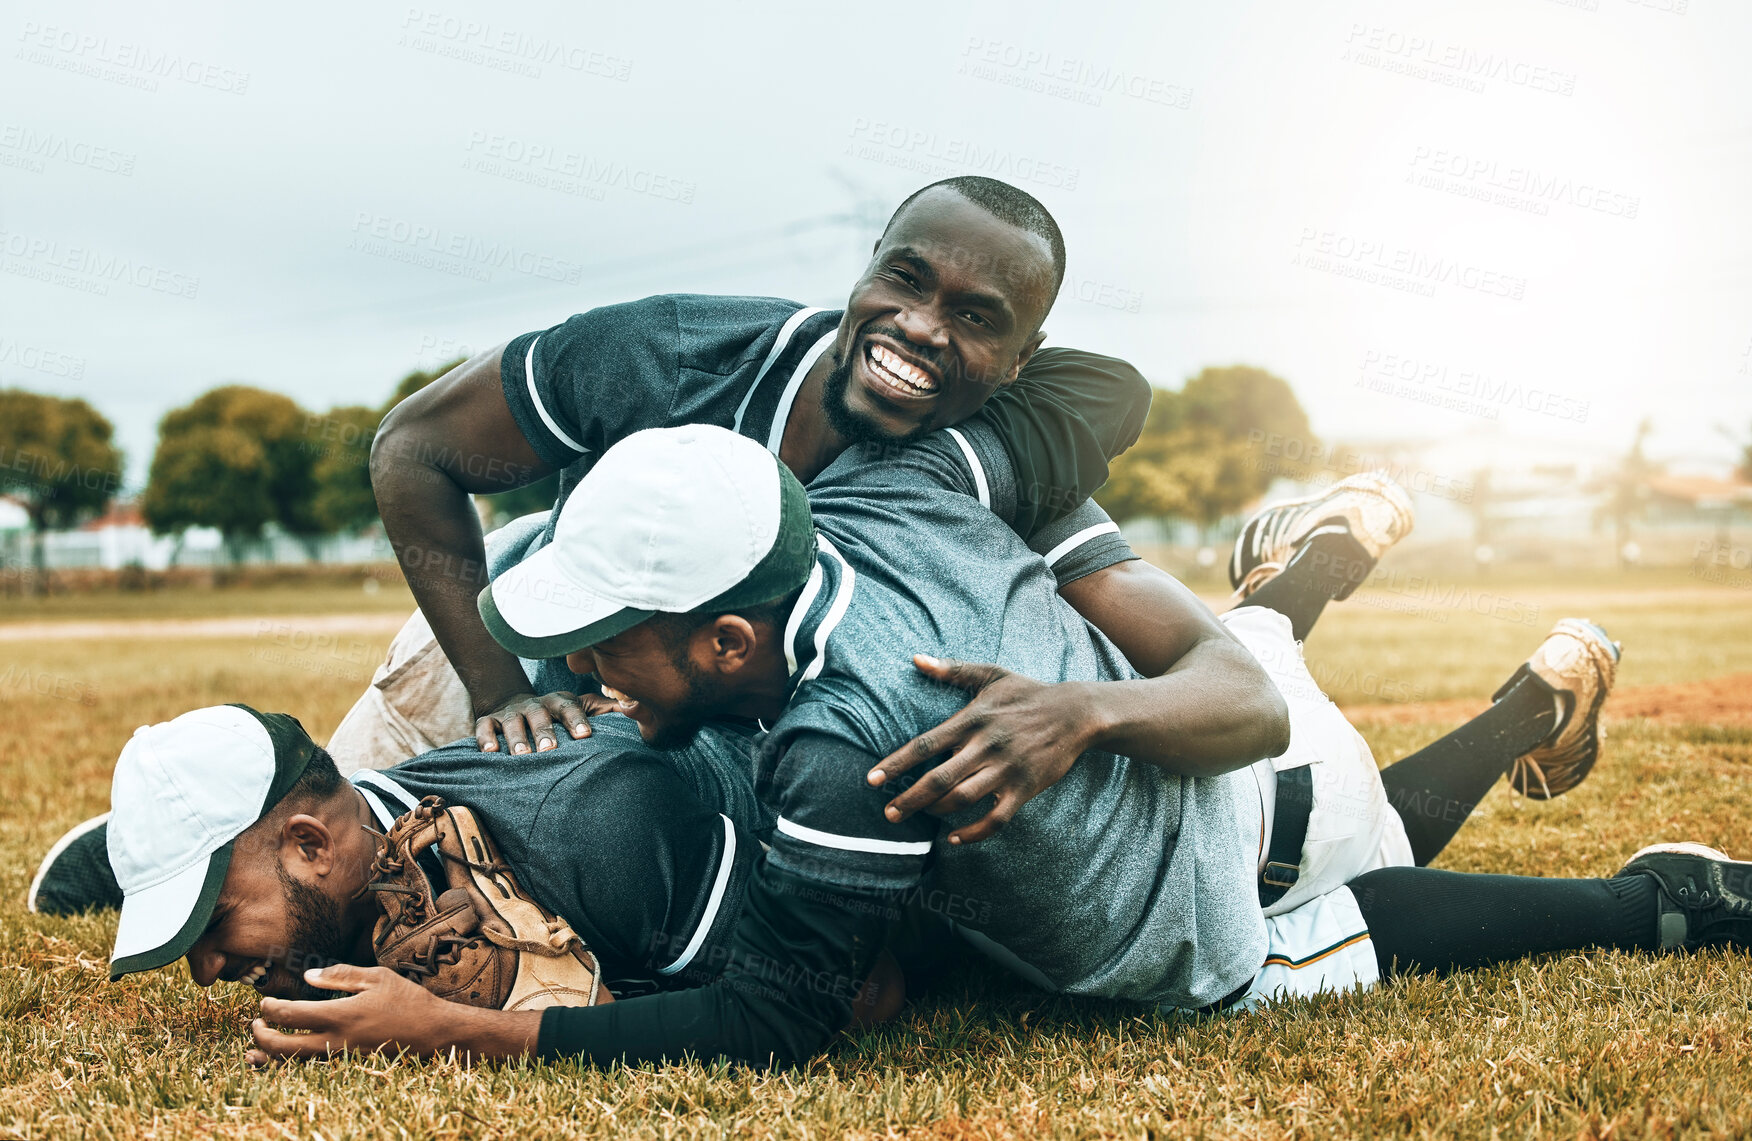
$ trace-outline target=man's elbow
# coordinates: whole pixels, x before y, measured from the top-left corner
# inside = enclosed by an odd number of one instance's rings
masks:
[[[1269,678],[1264,678],[1258,698],[1261,707],[1257,719],[1260,737],[1259,746],[1262,759],[1279,757],[1289,749],[1291,738],[1291,725],[1287,704],[1275,685]]]
[[[405,449],[407,430],[407,417],[402,414],[402,405],[390,410],[381,421],[373,438],[370,450],[368,468],[374,490],[381,491],[383,486],[393,475],[397,466],[396,457]]]
[[[408,401],[392,408],[380,424],[372,442],[368,464],[372,488],[380,507],[398,500],[402,491],[417,483],[429,484],[440,470],[430,459],[436,450],[422,446],[424,426],[410,410]]]
[[[1237,726],[1244,727],[1239,736],[1247,764],[1281,755],[1289,748],[1291,735],[1290,717],[1286,701],[1266,670],[1249,652],[1237,645],[1235,656],[1236,675],[1232,678],[1231,706],[1235,712]]]
[[[1116,360],[1114,370],[1119,382],[1119,389],[1123,394],[1123,402],[1128,412],[1119,429],[1110,457],[1114,458],[1128,450],[1140,437],[1153,399],[1154,387],[1139,370],[1127,362]]]

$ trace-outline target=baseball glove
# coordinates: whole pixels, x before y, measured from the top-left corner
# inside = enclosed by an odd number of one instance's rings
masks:
[[[567,923],[528,897],[505,864],[491,838],[472,811],[430,795],[397,820],[382,842],[367,889],[384,909],[372,932],[377,961],[444,999],[478,1007],[509,1010],[537,1010],[552,1006],[590,1006],[598,1000],[600,973],[598,962]],[[436,894],[418,859],[429,851],[436,856],[448,884]]]

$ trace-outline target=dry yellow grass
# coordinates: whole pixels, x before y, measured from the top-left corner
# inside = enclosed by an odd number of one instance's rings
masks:
[[[204,994],[177,967],[110,986],[104,971],[113,915],[57,920],[25,914],[22,897],[38,856],[65,827],[106,806],[110,764],[131,729],[205,703],[236,700],[297,713],[321,740],[362,687],[387,633],[317,648],[278,628],[260,636],[223,639],[12,642],[0,645],[0,715],[7,726],[0,832],[0,1137],[435,1137],[710,1136],[1001,1138],[1116,1136],[1215,1137],[1748,1136],[1752,1126],[1752,958],[1720,952],[1672,958],[1614,953],[1562,956],[1449,980],[1422,980],[1229,1020],[1173,1020],[1121,1005],[1050,999],[971,970],[885,1028],[843,1043],[804,1071],[761,1075],[702,1065],[598,1073],[571,1066],[466,1068],[383,1059],[252,1072],[241,1061],[252,1003],[240,987]],[[1576,875],[1608,874],[1646,839],[1688,837],[1751,852],[1752,736],[1744,729],[1616,723],[1607,760],[1584,787],[1551,805],[1526,804],[1497,789],[1441,862],[1456,869]],[[1483,622],[1439,623],[1347,604],[1334,609],[1307,648],[1317,672],[1369,661],[1368,639],[1397,657],[1393,675],[1435,697],[1485,694],[1550,625],[1504,631]],[[1620,599],[1616,627],[1627,639],[1626,683],[1677,681],[1746,669],[1752,609],[1723,591],[1704,612],[1690,601]],[[1363,727],[1384,760],[1399,756],[1451,726],[1384,722]]]

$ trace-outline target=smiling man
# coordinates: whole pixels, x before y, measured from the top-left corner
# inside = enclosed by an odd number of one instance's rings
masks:
[[[639,429],[696,423],[723,426],[764,445],[807,482],[853,443],[892,444],[976,415],[994,425],[1033,482],[1015,524],[1041,555],[1050,555],[1069,598],[1138,661],[1166,668],[1183,647],[1139,640],[1121,616],[1161,602],[1167,577],[1138,561],[1099,507],[1082,501],[1105,477],[1104,461],[1134,440],[1148,406],[1149,386],[1124,362],[1067,348],[1043,347],[1043,326],[1065,271],[1065,243],[1051,215],[1031,195],[997,180],[967,175],[926,186],[898,207],[842,310],[821,310],[774,298],[666,295],[594,309],[475,357],[399,405],[384,421],[372,451],[372,479],[381,516],[420,607],[365,693],[328,743],[343,771],[381,767],[472,732],[483,750],[538,751],[589,732],[581,680],[557,658],[519,660],[490,638],[475,610],[475,596],[493,574],[552,539],[552,524],[509,559],[488,562],[468,494],[502,491],[560,471],[559,507],[607,448]],[[1063,724],[1078,715],[1071,694],[1047,690],[1026,699],[1044,725]],[[1058,446],[1066,431],[1081,433],[1075,448]]]

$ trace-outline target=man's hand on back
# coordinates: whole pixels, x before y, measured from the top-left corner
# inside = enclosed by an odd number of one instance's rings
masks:
[[[475,727],[478,747],[483,751],[499,751],[498,735],[503,734],[508,752],[515,754],[549,750],[558,746],[556,722],[564,726],[574,740],[591,736],[588,718],[614,711],[615,703],[599,694],[578,695],[567,691],[557,691],[538,697],[531,693],[515,693],[498,704],[497,708],[477,718]]]
[[[916,654],[914,666],[928,678],[972,692],[970,704],[942,724],[917,737],[882,760],[867,776],[877,786],[936,757],[951,754],[886,806],[888,819],[898,822],[922,810],[939,816],[953,814],[995,794],[996,803],[981,819],[950,834],[951,844],[978,842],[998,832],[1027,801],[1062,778],[1079,756],[1090,748],[1097,734],[1088,683],[1070,682],[1048,685],[991,664],[966,663]]]

